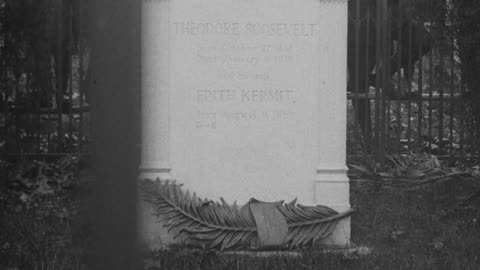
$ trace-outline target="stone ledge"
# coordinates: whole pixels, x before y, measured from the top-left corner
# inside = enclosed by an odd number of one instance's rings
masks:
[[[370,255],[373,249],[369,247],[365,246],[351,246],[349,247],[340,248],[330,247],[325,247],[321,249],[312,251],[307,254],[328,254],[339,255],[343,256],[347,259],[356,259],[361,257]],[[248,251],[241,250],[237,251],[231,251],[219,252],[220,254],[229,256],[238,256],[261,257],[280,257],[284,256],[289,257],[299,257],[305,254],[305,252],[299,251],[291,251],[287,250],[281,251]]]

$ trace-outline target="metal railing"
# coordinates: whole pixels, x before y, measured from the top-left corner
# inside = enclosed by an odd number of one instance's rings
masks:
[[[446,1],[422,1],[431,10],[419,9],[413,1],[405,0],[390,1],[386,0],[349,1],[349,88],[348,97],[351,102],[352,123],[348,126],[363,138],[373,154],[382,162],[387,152],[400,153],[423,151],[442,156],[472,157],[479,154],[474,149],[479,149],[473,142],[477,131],[473,126],[470,110],[466,102],[471,92],[476,90],[466,88],[453,18],[453,12]]]
[[[468,157],[478,155],[478,145],[474,145],[478,132],[468,101],[474,89],[469,88],[462,70],[462,57],[459,53],[458,35],[446,1],[432,0],[416,1],[426,5],[423,9],[416,6],[413,0],[350,0],[349,7],[348,61],[349,76],[348,80],[349,118],[348,128],[354,136],[348,138],[354,142],[361,137],[368,149],[361,154],[372,154],[382,160],[388,152],[400,153],[424,151],[441,156]],[[89,85],[89,57],[93,49],[86,34],[88,18],[81,0],[40,0],[34,2],[9,0],[4,2],[0,8],[2,17],[0,37],[1,66],[0,135],[1,152],[11,155],[48,156],[69,153],[88,154],[91,140]],[[17,21],[20,15],[25,20],[19,29]],[[30,3],[28,8],[21,6],[20,2]],[[348,154],[359,154],[350,148]]]
[[[1,57],[0,64],[2,68],[0,112],[2,152],[8,156],[50,156],[69,153],[87,153],[90,139],[90,109],[86,93],[89,47],[85,35],[85,13],[80,1],[55,1],[41,0],[34,3],[23,1],[3,1],[1,8],[2,19],[1,28]]]

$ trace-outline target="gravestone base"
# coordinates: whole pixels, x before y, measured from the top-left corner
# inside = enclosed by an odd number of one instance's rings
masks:
[[[153,208],[145,204],[145,201],[141,207],[139,218],[139,226],[140,230],[139,241],[142,245],[153,251],[169,249],[173,245],[182,245],[182,241],[178,239],[174,239],[172,235],[168,233],[168,229],[162,225],[166,224],[151,214],[153,212]],[[319,244],[334,250],[341,248],[348,248],[352,246],[352,243],[345,237],[349,234],[350,222],[350,218],[346,218],[338,223],[337,228],[331,236],[319,242]]]
[[[348,245],[350,246],[336,248],[331,246],[323,247],[317,251],[313,251],[313,253],[328,254],[342,255],[345,259],[354,259],[371,254],[372,248],[366,246],[362,246]],[[297,251],[243,251],[228,251],[221,253],[224,255],[237,257],[241,256],[254,257],[300,257],[304,255],[304,253]]]
[[[143,246],[145,246],[152,251],[168,249],[171,244],[177,243],[171,234],[169,234],[166,227],[164,227],[164,223],[159,218],[154,215],[154,209],[150,203],[142,200],[138,203],[137,212],[138,217],[139,243]]]
[[[150,203],[142,200],[140,191],[138,206],[138,215],[139,241],[151,250],[159,250],[168,249],[170,245],[182,245],[182,238],[174,239],[165,226],[165,222],[155,215],[154,207]],[[335,192],[344,193],[344,189],[348,189],[348,177],[340,171],[332,172],[331,170],[324,173],[322,178],[316,182],[315,193],[315,198],[326,203],[318,203],[315,205],[325,205],[335,210],[339,213],[350,209],[350,205],[345,205],[339,204],[338,200],[342,200],[342,196],[334,196]],[[341,248],[346,248],[351,246],[350,237],[350,227],[351,219],[348,217],[339,221],[332,235],[320,241],[319,244],[335,249]],[[138,181],[145,179],[160,179],[167,180],[170,178],[162,178],[163,174],[148,172],[140,174]],[[293,198],[278,198],[278,200],[290,201]],[[216,201],[220,198],[206,198]],[[196,191],[190,190],[191,194]],[[328,204],[329,202],[334,204]]]
[[[346,174],[347,172],[347,168],[337,169],[317,169],[317,177],[315,181],[315,187],[314,191],[315,195],[315,203],[318,205],[324,205],[329,207],[338,212],[343,212],[349,210],[351,207],[349,203],[349,179]],[[324,244],[330,246],[344,247],[350,245],[351,232],[350,229],[351,218],[347,217],[339,222],[336,229],[332,235],[323,241]]]

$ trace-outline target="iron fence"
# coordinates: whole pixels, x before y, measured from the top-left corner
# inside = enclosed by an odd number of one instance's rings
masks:
[[[2,22],[1,27],[1,64],[2,68],[0,113],[2,153],[8,156],[53,156],[69,153],[87,153],[90,140],[90,107],[86,92],[86,83],[88,79],[89,49],[85,34],[85,11],[79,0],[45,0],[33,2],[21,1],[1,1]]]
[[[363,139],[367,146],[362,153],[369,152],[381,160],[389,153],[426,152],[445,157],[471,157],[477,155],[475,141],[477,130],[467,101],[471,93],[478,90],[467,87],[462,71],[462,57],[459,50],[457,25],[452,1],[424,0],[415,1],[403,0],[369,0],[365,1],[349,1],[349,83],[348,96],[352,115],[349,127],[351,137]],[[350,153],[355,154],[350,147]]]
[[[426,152],[442,156],[472,157],[478,155],[478,130],[469,101],[475,91],[467,82],[462,61],[466,56],[459,51],[459,33],[451,0],[350,0],[349,6],[348,63],[349,74],[347,94],[349,101],[349,154],[375,154],[381,161],[386,153]],[[55,155],[67,153],[88,153],[91,140],[89,86],[89,58],[93,49],[88,38],[88,15],[81,0],[43,0],[39,1],[3,0],[0,4],[2,20],[0,36],[2,76],[0,81],[1,93],[0,109],[1,137],[1,152],[12,156],[25,155]]]

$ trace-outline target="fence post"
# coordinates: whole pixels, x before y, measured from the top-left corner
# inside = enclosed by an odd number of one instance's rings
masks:
[[[376,58],[375,75],[376,81],[375,86],[375,139],[375,152],[377,161],[383,163],[385,159],[385,149],[386,143],[385,139],[386,119],[386,92],[388,81],[387,67],[386,66],[388,62],[387,39],[388,37],[387,33],[388,21],[387,13],[388,15],[388,9],[387,0],[377,0],[376,15]]]
[[[64,75],[63,58],[63,50],[65,50],[63,41],[64,37],[64,9],[63,0],[57,0],[56,27],[57,34],[56,37],[56,54],[55,67],[56,71],[55,75],[56,85],[56,98],[57,120],[57,134],[58,144],[60,144],[55,147],[55,151],[59,152],[63,152],[63,142],[64,138],[63,134],[62,111],[63,96],[64,86],[63,79]]]

